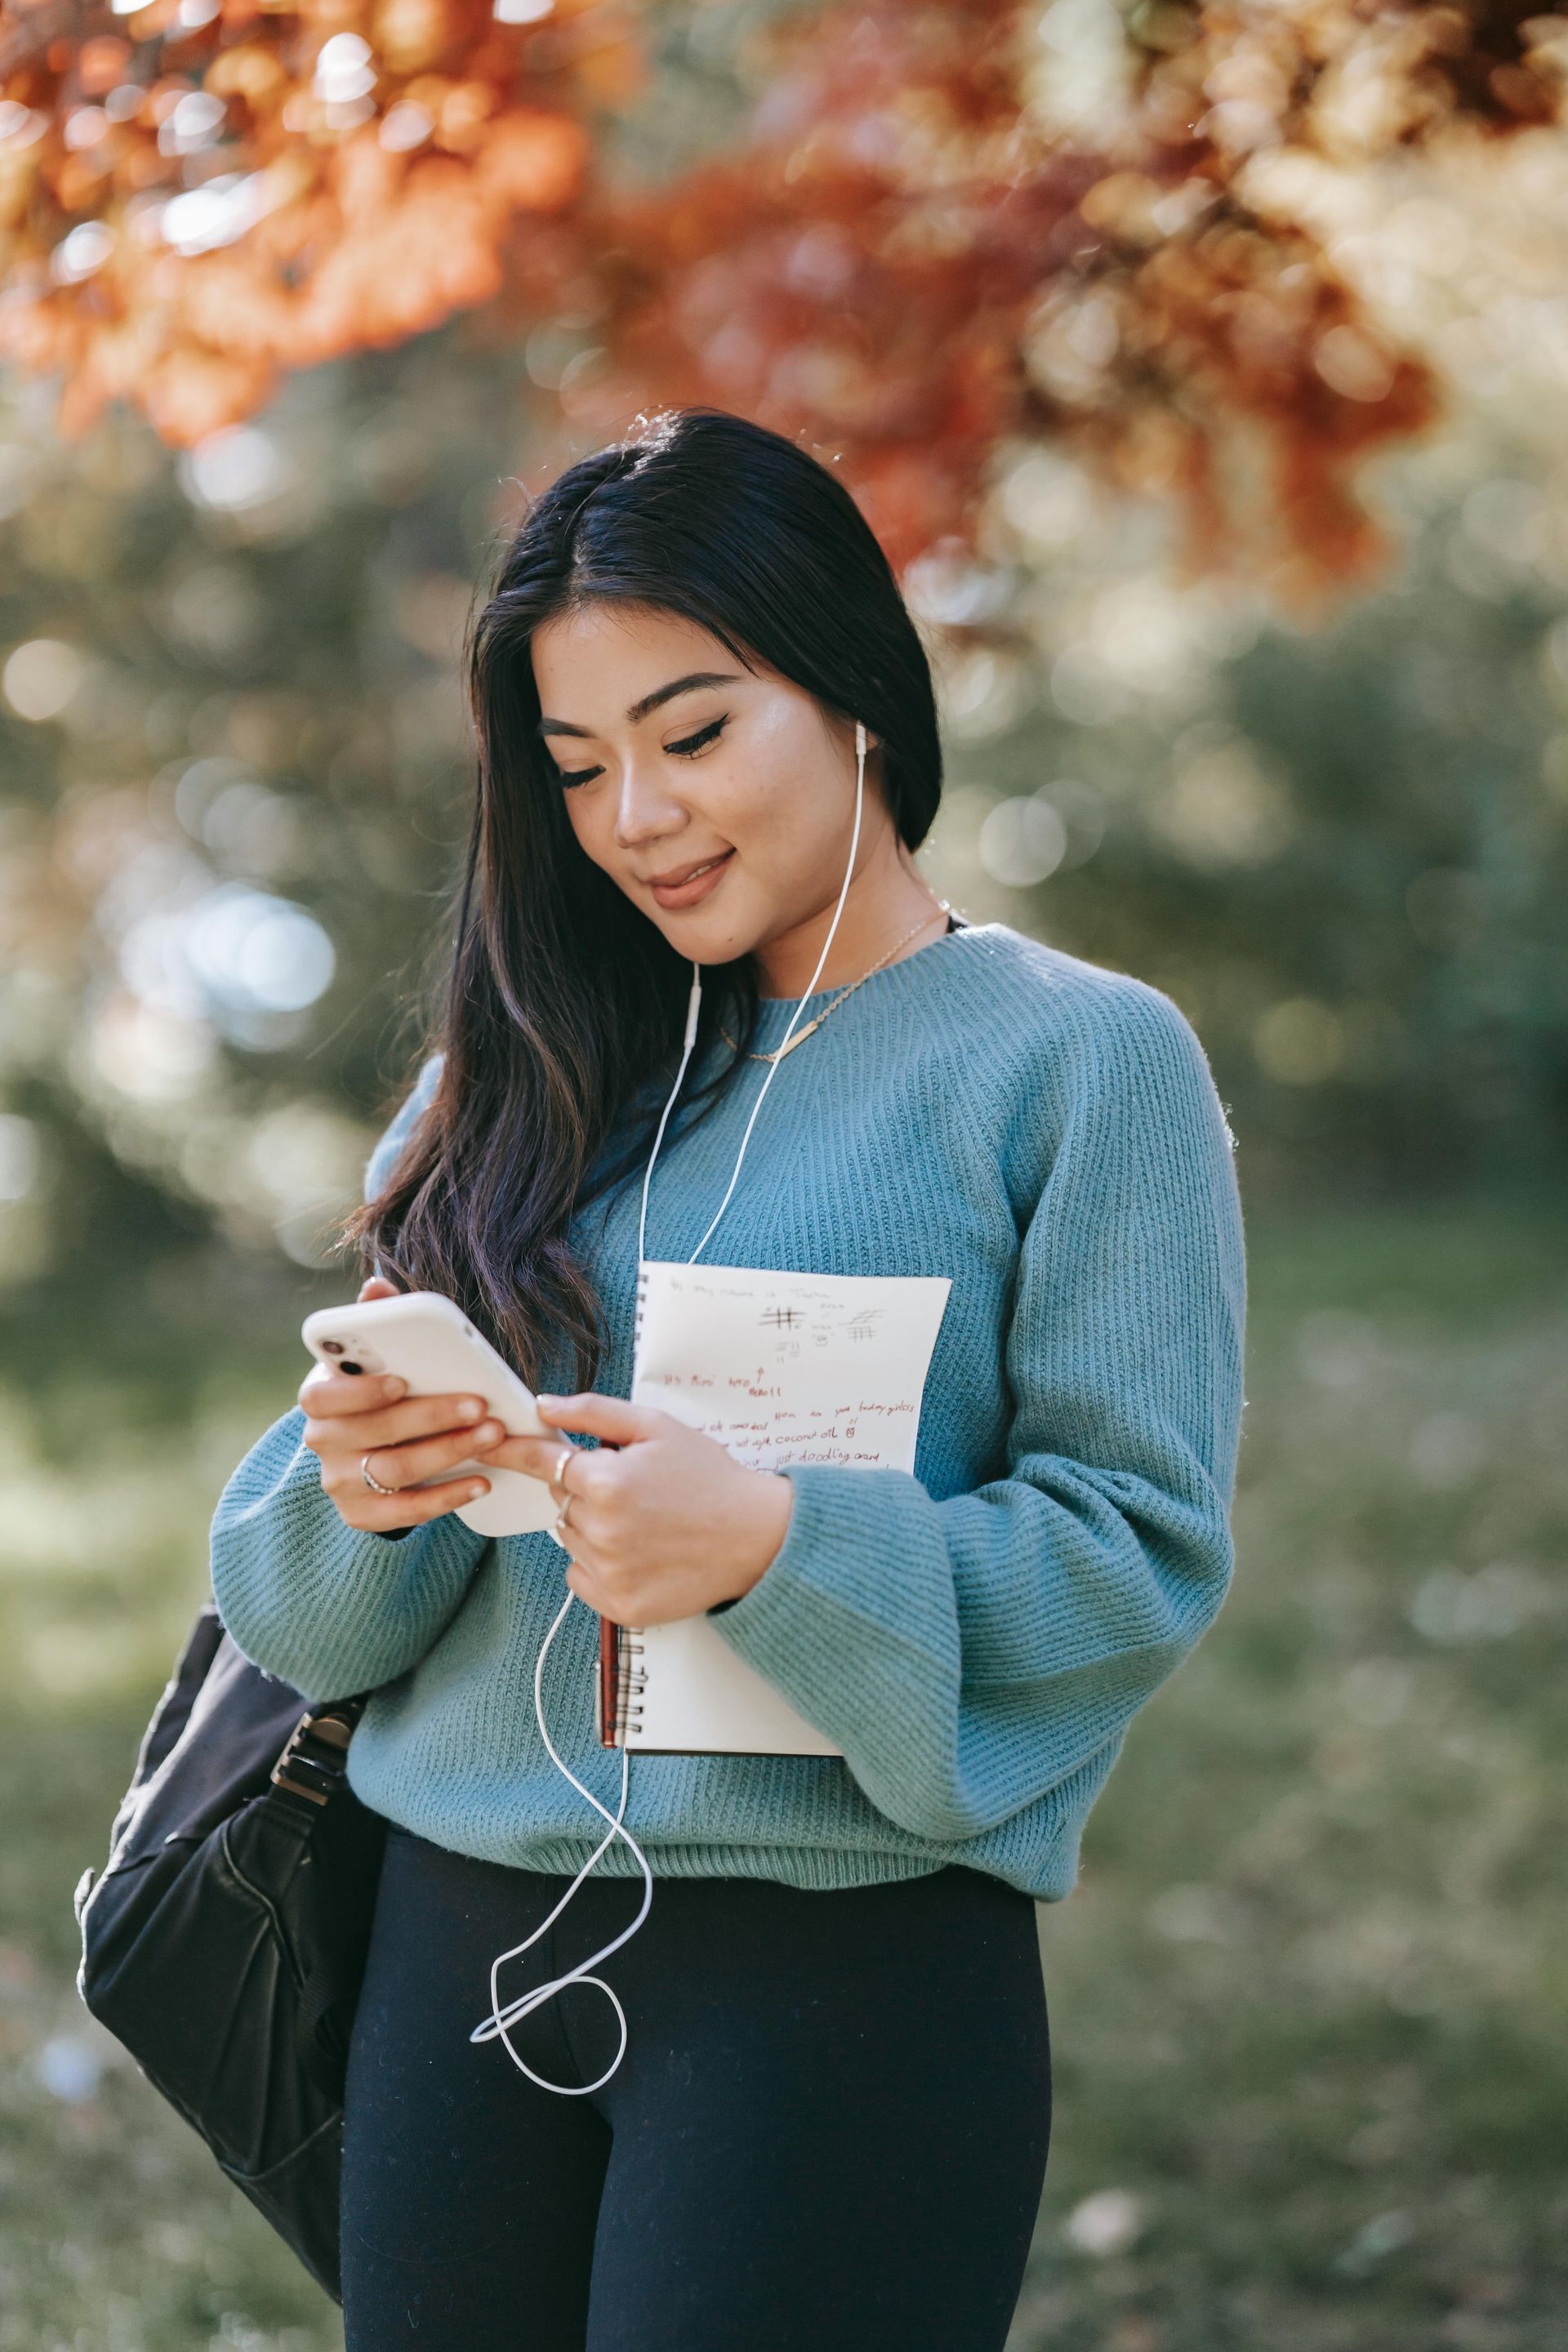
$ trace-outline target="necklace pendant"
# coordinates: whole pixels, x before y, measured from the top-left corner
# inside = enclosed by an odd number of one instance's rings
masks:
[[[783,1048],[777,1050],[764,1057],[776,1063],[784,1058],[820,1026],[820,1015],[794,1034]]]

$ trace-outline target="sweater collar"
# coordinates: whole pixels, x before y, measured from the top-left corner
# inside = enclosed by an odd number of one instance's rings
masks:
[[[900,959],[861,982],[852,1001],[866,1006],[902,1002],[946,983],[953,960],[967,953],[969,943],[986,937],[997,926],[970,924],[941,935],[910,955]],[[767,1050],[780,1042],[801,999],[788,997],[759,999],[753,1050]],[[843,992],[844,982],[805,996],[795,1033],[822,1013]],[[847,1002],[835,1021],[848,1018],[851,1004]]]

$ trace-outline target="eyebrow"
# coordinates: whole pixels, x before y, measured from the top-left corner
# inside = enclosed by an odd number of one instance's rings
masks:
[[[656,709],[677,696],[692,689],[739,682],[739,674],[703,671],[689,674],[660,687],[627,708],[626,718],[630,724],[637,725]],[[569,722],[546,717],[540,720],[537,732],[542,735],[559,734],[583,738],[590,737],[594,731]]]

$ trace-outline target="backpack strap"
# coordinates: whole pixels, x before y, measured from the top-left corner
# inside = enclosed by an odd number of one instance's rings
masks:
[[[345,1779],[347,1752],[353,1730],[363,1711],[369,1693],[306,1711],[291,1734],[269,1777],[276,1788],[321,1808],[328,1803]]]

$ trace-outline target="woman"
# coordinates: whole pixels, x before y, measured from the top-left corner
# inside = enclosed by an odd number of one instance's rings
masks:
[[[999,2352],[1014,2312],[1047,2163],[1050,2074],[1035,1905],[1070,1891],[1082,1825],[1134,1714],[1213,1620],[1232,1569],[1227,1521],[1241,1403],[1244,1253],[1227,1129],[1197,1039],[1161,992],[994,924],[957,925],[911,863],[939,803],[941,758],[928,663],[878,543],[838,481],[792,444],[721,412],[681,411],[570,468],[527,514],[468,647],[480,783],[448,991],[415,1087],[374,1152],[351,1234],[399,1286],[447,1293],[519,1363],[556,1436],[518,1440],[376,1380],[315,1374],[232,1475],[213,1522],[213,1580],[223,1619],[247,1654],[317,1698],[374,1690],[351,1750],[352,1784],[392,1824],[346,2095],[342,2222],[348,2351]],[[945,1276],[952,1283],[922,1400],[916,1472],[811,1463],[759,1472],[664,1413],[626,1403],[642,1172],[674,1079],[680,1085],[647,1200],[648,1257],[687,1259],[710,1229],[757,1112],[710,1262],[838,1274]],[[595,1738],[597,1617],[640,1625],[703,1613],[838,1755],[637,1754],[626,1818],[658,1882],[648,1918],[607,1966],[630,2026],[625,2059],[603,1994],[573,1982],[511,2029],[526,2074],[470,2033],[487,2001],[490,1957],[533,1933],[599,1843],[599,1818],[548,1760],[532,1706],[533,1666],[563,1591],[577,1594],[542,1675],[543,1715],[566,1765],[608,1803],[623,1760]],[[485,1541],[454,1514],[486,1482],[450,1475],[474,1455],[551,1480],[572,1559],[545,1534]],[[629,1919],[635,1853],[616,1840],[534,1955],[551,1979],[581,1964]],[[680,1046],[692,970],[706,982],[689,1068]]]

